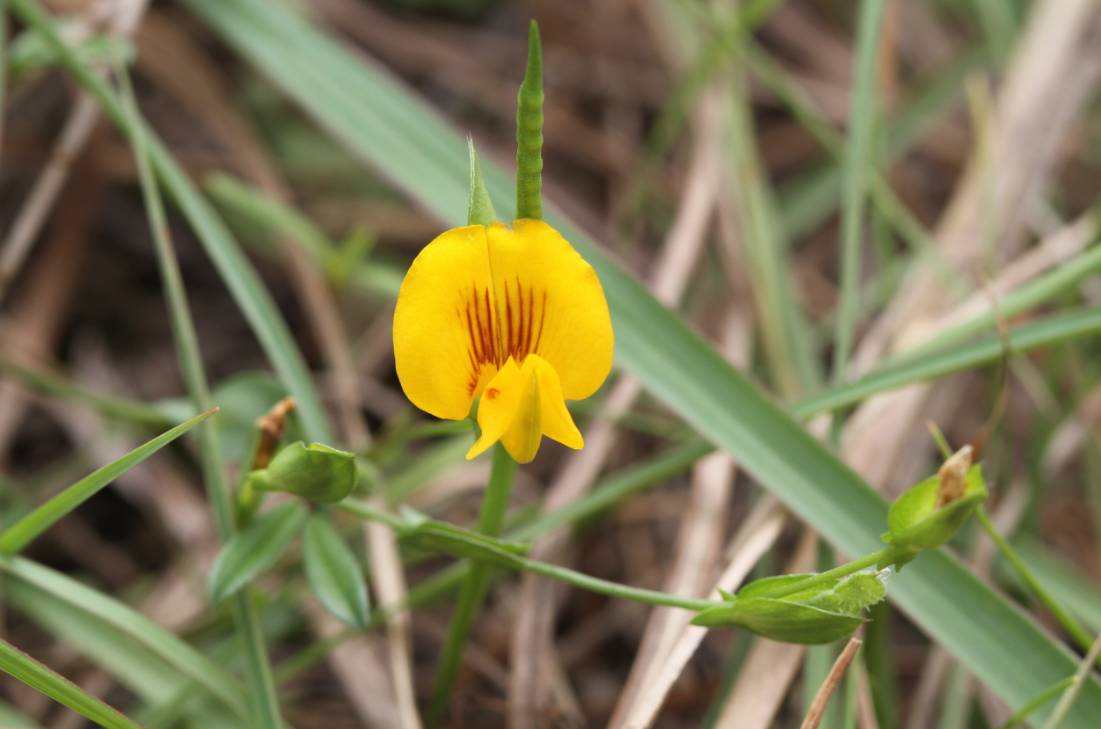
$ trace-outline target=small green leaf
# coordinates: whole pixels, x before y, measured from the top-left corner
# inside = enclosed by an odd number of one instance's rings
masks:
[[[250,474],[250,482],[255,489],[292,493],[309,500],[329,503],[343,500],[355,487],[358,476],[354,454],[319,443],[306,444],[300,441],[291,444],[279,451],[272,460],[268,467]]]
[[[946,543],[971,516],[979,504],[986,500],[987,492],[981,470],[981,464],[976,464],[969,469],[966,476],[964,493],[961,497],[938,509],[936,505],[939,477],[935,475],[920,482],[903,493],[890,507],[887,518],[888,530],[881,538],[897,549],[892,551],[891,561],[899,567],[911,560],[922,551],[936,548]]]
[[[770,639],[786,642],[805,644],[829,643],[849,636],[863,621],[861,611],[885,598],[885,588],[879,576],[869,572],[860,572],[828,583],[815,585],[803,591],[790,593],[776,599],[768,594],[781,594],[812,575],[806,574],[783,575],[754,581],[732,596],[723,595],[729,603],[701,611],[693,620],[694,624],[710,627],[742,627]]]
[[[325,607],[335,616],[347,624],[362,630],[366,629],[369,619],[369,604],[364,575],[355,556],[325,515],[315,513],[307,523],[303,539],[303,556],[306,575],[311,588]]]
[[[123,474],[215,413],[218,409],[212,409],[188,420],[136,448],[117,460],[100,468],[67,488],[31,512],[0,534],[0,554],[12,554],[19,552],[38,536],[59,520],[75,509]]]
[[[415,520],[406,528],[399,530],[399,538],[403,544],[431,552],[439,552],[511,569],[523,569],[523,557],[529,549],[528,545],[492,537],[446,523],[433,520]]]
[[[483,179],[480,165],[472,138],[468,137],[467,141],[468,145],[470,172],[470,187],[468,213],[468,223],[472,225],[490,225],[498,220],[494,208]]]
[[[212,568],[209,580],[210,593],[214,602],[219,602],[235,593],[248,582],[273,564],[298,532],[308,515],[306,509],[299,503],[289,503],[278,507],[259,517],[243,530],[232,537],[222,549]]]
[[[537,23],[533,20],[529,27],[529,46],[525,76],[518,93],[517,102],[517,171],[516,175],[517,219],[542,219],[541,185],[543,133],[543,103],[544,99],[541,40]]]

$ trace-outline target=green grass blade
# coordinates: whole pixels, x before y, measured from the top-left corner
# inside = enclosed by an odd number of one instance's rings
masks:
[[[833,380],[844,380],[854,336],[859,306],[860,265],[861,245],[865,220],[865,198],[870,180],[875,173],[873,152],[877,118],[875,99],[875,76],[880,34],[885,4],[884,0],[863,0],[859,10],[855,67],[855,86],[849,123],[849,137],[845,152],[842,197],[840,275],[838,309],[833,357]]]
[[[0,669],[11,676],[107,729],[140,729],[139,725],[108,705],[83,691],[73,683],[14,647],[6,641],[0,639]]]
[[[741,465],[844,553],[861,554],[877,550],[887,508],[881,497],[732,367],[560,214],[546,216],[594,266],[600,275],[616,325],[618,362],[711,442],[733,455]],[[258,0],[185,0],[185,4],[268,76],[336,138],[376,166],[396,184],[449,224],[462,225],[468,184],[467,157],[462,138],[433,112],[390,78],[359,61],[287,8]],[[1020,704],[1075,670],[1069,653],[1013,606],[987,588],[948,554],[925,554],[892,582],[890,595],[930,636],[955,654],[1010,704]],[[1101,712],[1101,686],[1090,680],[1067,725],[1080,729],[1094,729],[1093,718]],[[510,185],[505,172],[487,163],[482,168],[490,194],[508,195]],[[1023,653],[1032,657],[1026,667],[1018,658]]]
[[[67,576],[30,560],[18,557],[0,558],[0,567],[13,590],[16,585],[25,585],[41,594],[75,609],[119,633],[127,639],[145,647],[168,663],[177,673],[194,681],[240,715],[244,714],[241,684],[231,675],[178,637],[128,606]]]
[[[12,554],[19,552],[47,529],[130,469],[134,467],[214,414],[218,410],[212,409],[198,415],[138,447],[117,460],[98,469],[44,503],[0,534],[0,554]]]
[[[888,362],[856,380],[834,386],[794,404],[792,410],[799,417],[804,418],[854,405],[873,395],[915,383],[934,379],[997,362],[1003,355],[1004,345],[1000,336],[992,335],[944,351],[911,357],[903,354],[897,363]],[[1007,334],[1011,354],[1020,354],[1101,333],[1101,308],[1090,308],[1056,315],[1016,327]]]
[[[10,729],[41,729],[40,725],[16,710],[16,709],[5,702],[0,701],[0,726]]]

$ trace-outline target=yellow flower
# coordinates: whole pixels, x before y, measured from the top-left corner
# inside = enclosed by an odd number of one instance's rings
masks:
[[[600,387],[610,371],[613,354],[613,334],[604,293],[594,270],[556,230],[540,220],[515,220],[511,228],[501,223],[467,226],[447,231],[428,244],[414,260],[400,288],[394,318],[393,337],[397,373],[404,392],[415,406],[439,418],[457,420],[467,417],[475,399],[481,397],[477,418],[482,433],[465,457],[472,459],[500,440],[516,462],[531,462],[544,435],[574,449],[583,447],[583,440],[564,402],[589,397]]]

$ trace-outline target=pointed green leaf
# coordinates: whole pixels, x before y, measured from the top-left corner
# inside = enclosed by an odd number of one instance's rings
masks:
[[[236,534],[225,544],[213,565],[209,579],[209,588],[213,601],[218,602],[235,593],[251,580],[273,564],[300,530],[308,515],[306,509],[299,503],[288,503],[275,508],[251,522],[248,527]]]
[[[472,225],[490,225],[498,220],[482,176],[480,164],[472,138],[468,137],[467,142],[470,161],[470,186],[468,216],[468,223]]]
[[[543,103],[544,99],[541,40],[537,23],[533,19],[529,26],[529,38],[528,55],[525,76],[518,93],[517,102],[517,171],[516,182],[517,218],[542,219],[541,187],[543,132]]]
[[[0,638],[0,670],[11,676],[107,729],[140,729],[139,725],[98,699],[86,693],[70,681],[16,648]]]
[[[369,619],[369,604],[364,575],[355,556],[325,515],[316,513],[307,523],[303,539],[303,556],[306,575],[312,590],[326,608],[335,616],[347,624],[362,630],[366,629]]]
[[[11,554],[19,552],[44,531],[122,475],[215,413],[218,409],[211,409],[192,418],[138,447],[117,460],[95,471],[58,494],[31,512],[0,534],[0,553]]]

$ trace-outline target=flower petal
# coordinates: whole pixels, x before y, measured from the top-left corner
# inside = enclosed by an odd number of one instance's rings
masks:
[[[414,405],[435,416],[447,419],[463,419],[468,415],[474,398],[496,371],[497,351],[495,309],[487,249],[485,226],[468,226],[447,231],[428,244],[414,260],[400,288],[394,315],[393,338],[396,369],[403,390]]]
[[[530,462],[537,451],[542,434],[541,429],[542,415],[538,382],[533,366],[527,362],[522,369],[510,357],[484,390],[478,410],[478,422],[482,433],[466,455],[466,459],[472,459],[500,440],[514,460],[520,463]]]
[[[531,366],[536,376],[540,394],[541,424],[542,434],[570,448],[579,449],[585,444],[583,438],[566,407],[558,374],[548,362],[539,356],[532,354],[525,361],[525,368]]]
[[[488,227],[489,267],[493,274],[501,342],[504,353],[522,361],[529,352],[544,358],[558,375],[564,397],[568,399],[583,399],[594,393],[606,378],[612,365],[614,338],[604,293],[595,271],[554,228],[538,220],[516,220],[511,228],[498,224]]]

